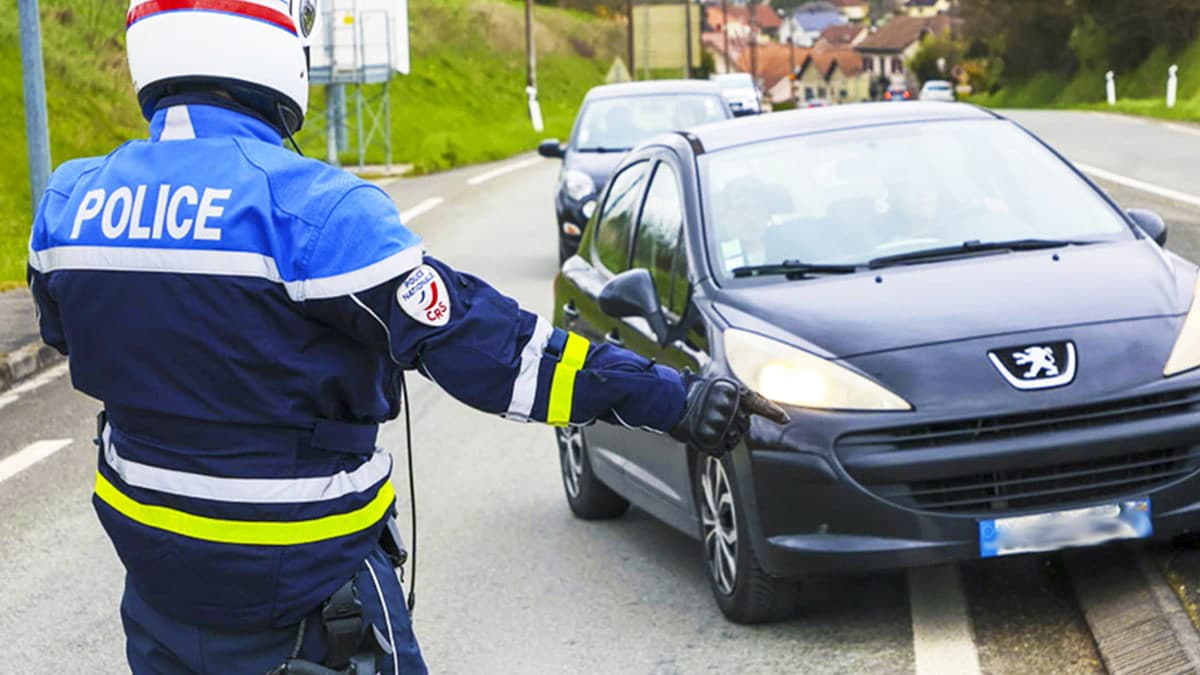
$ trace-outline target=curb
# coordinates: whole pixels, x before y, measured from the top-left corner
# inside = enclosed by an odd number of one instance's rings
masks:
[[[53,348],[37,340],[6,354],[0,354],[0,392],[51,365],[62,361],[66,358]]]
[[[1171,674],[1200,672],[1200,650],[1195,629],[1191,625],[1183,608],[1158,573],[1153,571],[1139,552],[1128,547],[1112,546],[1103,567],[1092,566],[1094,560],[1070,551],[1063,557],[1080,606],[1107,671],[1113,675]]]

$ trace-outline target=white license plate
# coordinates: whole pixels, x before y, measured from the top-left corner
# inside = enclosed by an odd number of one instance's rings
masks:
[[[1145,538],[1152,535],[1150,499],[1142,498],[1112,504],[1021,516],[982,520],[978,522],[980,557],[987,557],[1092,545],[1116,540]]]

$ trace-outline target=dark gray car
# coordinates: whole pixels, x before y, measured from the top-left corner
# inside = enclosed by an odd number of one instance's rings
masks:
[[[653,80],[647,81],[596,86],[587,93],[574,123],[570,138],[565,144],[553,139],[543,141],[538,149],[541,156],[563,159],[555,197],[560,259],[564,260],[577,250],[583,226],[591,215],[597,193],[602,189],[612,170],[628,150],[647,138],[664,131],[685,129],[696,125],[731,118],[732,114],[715,83],[694,80]]]
[[[742,444],[721,459],[704,456],[668,437],[601,423],[559,431],[560,459],[568,503],[581,518],[617,517],[632,503],[701,541],[713,593],[727,617],[745,623],[786,616],[805,576],[878,570],[1188,532],[1200,527],[1200,317],[1196,266],[1163,249],[1165,225],[1149,211],[1121,211],[1102,191],[1029,132],[996,114],[964,104],[914,102],[904,106],[862,104],[745,118],[655,137],[623,158],[585,232],[581,248],[555,278],[556,322],[600,345],[616,343],[678,368],[733,377],[787,408],[792,421],[783,427],[756,417]]]

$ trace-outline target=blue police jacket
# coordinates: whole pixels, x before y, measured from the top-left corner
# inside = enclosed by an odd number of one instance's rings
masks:
[[[426,255],[419,238],[403,226],[392,203],[380,189],[339,170],[284,150],[278,133],[255,117],[216,105],[166,99],[150,121],[150,139],[128,142],[104,157],[68,161],[55,170],[34,217],[27,270],[44,340],[68,356],[73,385],[104,404],[109,422],[102,430],[93,504],[138,594],[164,613],[195,624],[246,630],[295,624],[356,572],[394,511],[390,453],[375,446],[377,425],[399,414],[401,371],[415,368],[450,394],[477,409],[519,420],[565,425],[598,419],[663,430],[682,417],[684,390],[678,373],[606,344],[596,346],[550,325],[481,281]]]

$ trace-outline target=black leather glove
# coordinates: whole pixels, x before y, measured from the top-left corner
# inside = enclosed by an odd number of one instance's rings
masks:
[[[790,419],[782,408],[729,378],[706,378],[694,375],[686,375],[684,381],[686,393],[685,409],[682,418],[669,432],[672,437],[708,453],[719,456],[736,446],[743,434],[749,429],[749,415],[757,414],[777,423],[785,425]]]

